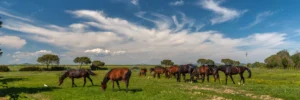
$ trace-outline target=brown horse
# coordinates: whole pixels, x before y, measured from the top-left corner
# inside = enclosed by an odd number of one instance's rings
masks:
[[[145,76],[146,76],[147,70],[146,68],[141,68],[139,75],[140,76],[144,75]]]
[[[116,69],[112,69],[108,72],[107,73],[104,78],[102,82],[101,83],[102,90],[103,90],[104,92],[107,87],[107,83],[110,79],[111,80],[113,84],[112,85],[112,90],[114,90],[114,82],[116,81],[117,84],[120,91],[120,89],[119,82],[117,82],[121,80],[125,82],[126,86],[126,92],[128,92],[129,78],[130,80],[131,74],[131,70],[127,68],[114,68]]]
[[[224,72],[224,73],[226,76],[226,83],[224,84],[227,84],[227,80],[229,75],[232,81],[234,85],[235,83],[233,79],[232,76],[233,75],[239,74],[241,78],[240,82],[244,81],[242,82],[245,83],[245,80],[243,74],[245,70],[247,70],[249,74],[248,78],[251,78],[251,70],[249,68],[242,66],[236,66],[226,65],[222,65],[224,66],[219,66],[215,72],[213,73],[217,73],[217,75],[219,70],[223,72]]]
[[[153,77],[155,78],[157,74],[159,79],[160,78],[160,74],[165,74],[166,79],[167,78],[171,78],[170,77],[168,73],[168,70],[166,68],[159,66],[154,67],[156,68],[150,69],[151,73],[153,71],[154,72]]]
[[[195,71],[198,71],[198,74],[196,76],[198,81],[199,77],[200,74],[201,78],[203,83],[205,79],[205,75],[207,78],[207,82],[209,82],[209,75],[213,75],[214,77],[214,79],[215,83],[217,79],[218,79],[220,83],[220,80],[218,74],[214,73],[216,69],[217,66],[213,65],[203,65],[196,70],[194,70],[193,74],[194,73],[195,75],[196,72]]]
[[[86,78],[88,78],[92,84],[93,85],[94,85],[92,79],[91,80],[90,75],[94,76],[97,75],[90,70],[81,69],[75,70],[77,69],[72,69],[70,70],[69,70],[65,72],[64,73],[59,79],[59,86],[62,84],[64,79],[68,77],[72,79],[72,88],[73,86],[77,87],[77,86],[74,82],[74,78],[79,78],[83,77],[84,78],[84,82],[83,87],[85,86],[86,82]]]
[[[172,66],[168,68],[167,68],[171,78],[172,74],[176,79],[178,73],[179,67],[177,65],[173,65],[175,66]]]

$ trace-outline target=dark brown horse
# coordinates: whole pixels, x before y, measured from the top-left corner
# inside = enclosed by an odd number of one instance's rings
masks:
[[[147,70],[146,68],[141,68],[139,75],[140,76],[144,75],[145,76],[146,76]]]
[[[219,66],[215,72],[216,73],[218,74],[218,70],[219,71],[225,72],[224,73],[226,76],[226,83],[224,84],[227,84],[227,80],[229,75],[232,81],[234,85],[235,83],[233,79],[232,76],[233,75],[239,74],[241,79],[240,82],[244,81],[242,82],[245,83],[245,80],[243,74],[245,70],[247,70],[249,74],[248,78],[251,78],[251,70],[249,68],[242,66],[236,66],[226,65],[222,65],[224,66]]]
[[[175,65],[167,68],[170,76],[171,78],[172,74],[176,79],[178,73],[179,67],[180,66]]]
[[[118,86],[118,87],[120,91],[120,86],[118,81],[122,81],[121,80],[125,82],[126,86],[126,92],[128,92],[129,78],[130,80],[131,74],[132,73],[130,69],[126,68],[114,68],[116,69],[112,69],[108,72],[107,73],[104,78],[102,82],[101,83],[102,90],[103,90],[104,92],[107,87],[107,83],[110,79],[111,80],[113,84],[112,85],[112,90],[114,90],[114,82],[116,82]]]
[[[212,65],[203,65],[201,66],[196,70],[194,70],[194,72],[192,73],[196,74],[196,75],[198,81],[199,77],[200,74],[201,78],[203,83],[205,79],[205,75],[207,78],[207,82],[209,82],[209,75],[213,75],[214,77],[214,79],[215,83],[217,79],[218,79],[220,83],[220,80],[218,74],[214,73],[217,67],[218,66]],[[195,71],[198,71],[198,74],[195,73],[197,72]]]
[[[190,81],[193,82],[194,80],[194,76],[193,71],[196,70],[197,66],[195,65],[189,64],[185,64],[187,65],[180,65],[179,68],[177,76],[177,82],[180,82],[181,81],[181,77],[180,79],[182,73],[183,77],[183,78],[185,82],[187,81],[185,77],[187,73],[190,74]]]
[[[152,70],[154,72],[153,77],[155,78],[157,74],[159,79],[160,78],[160,74],[165,74],[166,79],[167,78],[171,78],[170,77],[168,73],[168,70],[165,68],[160,66],[156,66],[156,67],[150,70],[151,72]]]
[[[83,87],[85,86],[86,82],[86,78],[88,78],[92,84],[93,85],[94,85],[92,79],[91,80],[90,75],[94,76],[97,75],[90,70],[80,69],[70,69],[72,70],[68,70],[65,72],[64,73],[59,79],[59,86],[62,84],[64,79],[68,77],[72,79],[72,87],[76,86],[77,88],[77,86],[74,82],[74,78],[79,78],[83,77],[84,78],[84,82]]]

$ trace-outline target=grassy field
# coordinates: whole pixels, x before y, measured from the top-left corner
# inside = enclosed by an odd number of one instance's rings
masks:
[[[129,86],[130,92],[126,93],[124,83],[120,82],[122,91],[118,91],[116,86],[115,91],[112,91],[112,83],[108,82],[108,87],[105,92],[101,91],[100,86],[99,86],[105,74],[108,70],[100,71],[93,71],[99,75],[95,76],[91,76],[96,86],[92,86],[88,80],[86,86],[87,87],[82,87],[83,83],[83,79],[76,79],[75,83],[78,87],[71,88],[71,81],[68,77],[61,86],[58,86],[58,78],[62,71],[52,72],[17,72],[17,67],[11,72],[0,72],[0,84],[5,81],[7,82],[8,88],[4,88],[0,87],[0,100],[10,98],[10,95],[18,94],[21,100],[69,100],[97,100],[101,99],[110,100],[194,100],[205,99],[212,100],[210,99],[219,100],[227,99],[238,100],[275,100],[273,99],[295,100],[299,98],[300,92],[300,71],[294,70],[286,70],[276,69],[272,70],[264,69],[252,69],[252,78],[246,78],[246,84],[243,85],[233,84],[231,80],[228,81],[228,85],[224,85],[224,74],[220,71],[221,79],[221,83],[213,82],[213,77],[209,83],[205,81],[204,83],[185,83],[183,82],[177,83],[175,78],[167,79],[164,76],[160,79],[155,79],[149,76],[143,77],[138,77],[138,71],[133,70],[133,71]],[[236,83],[241,79],[237,76],[234,76]],[[48,85],[48,87],[43,87],[44,83]],[[248,72],[243,75],[248,76]],[[123,67],[132,67],[130,66],[120,66]],[[117,66],[108,66],[111,67],[119,67]]]

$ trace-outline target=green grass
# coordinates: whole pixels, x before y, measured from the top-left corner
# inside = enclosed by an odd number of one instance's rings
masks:
[[[300,71],[294,70],[286,70],[276,69],[272,70],[264,69],[252,69],[252,78],[246,78],[246,84],[244,85],[232,84],[231,80],[228,81],[228,85],[224,85],[224,74],[220,71],[221,79],[221,83],[213,82],[212,76],[209,83],[205,81],[204,83],[185,83],[183,82],[177,83],[175,79],[166,79],[164,76],[160,79],[155,79],[149,76],[149,72],[147,77],[138,77],[138,71],[133,71],[129,87],[130,91],[126,94],[125,89],[125,85],[122,81],[120,84],[122,90],[119,92],[115,83],[115,91],[112,91],[112,84],[110,80],[106,92],[101,91],[100,86],[99,86],[107,70],[103,71],[93,71],[99,75],[95,76],[91,76],[96,86],[92,86],[88,80],[86,86],[87,87],[82,87],[83,83],[83,79],[76,79],[75,82],[78,87],[71,88],[71,81],[68,77],[61,86],[58,86],[58,78],[62,71],[52,72],[18,72],[16,67],[12,72],[1,72],[0,75],[4,77],[0,79],[0,84],[5,81],[7,82],[9,88],[4,88],[0,87],[0,100],[9,98],[8,94],[16,94],[20,95],[19,99],[30,100],[97,100],[101,99],[110,100],[185,100],[189,99],[193,100],[214,99],[253,100],[260,99],[258,100],[267,99],[278,98],[290,100],[296,100],[300,94]],[[236,84],[241,79],[236,75],[234,77]],[[43,84],[48,84],[48,88],[43,87]],[[110,68],[119,66],[116,65],[112,66],[107,66]],[[244,77],[249,76],[245,72]],[[120,66],[123,67],[132,67],[130,66]]]

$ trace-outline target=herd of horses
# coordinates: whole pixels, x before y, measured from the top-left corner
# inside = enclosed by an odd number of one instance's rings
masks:
[[[231,75],[235,75],[239,74],[241,79],[241,83],[245,83],[245,80],[243,74],[247,70],[249,74],[248,78],[251,78],[251,71],[249,68],[242,66],[223,65],[219,66],[213,65],[203,65],[198,67],[195,65],[189,64],[185,64],[187,65],[178,65],[180,66],[175,65],[170,67],[155,66],[154,68],[150,68],[150,75],[151,73],[155,79],[156,75],[159,79],[161,74],[164,74],[166,78],[171,79],[169,78],[175,77],[178,83],[179,82],[181,81],[181,76],[183,76],[183,81],[187,82],[186,78],[186,74],[189,74],[190,78],[189,81],[192,82],[201,79],[203,83],[205,79],[206,76],[208,83],[210,74],[214,77],[214,81],[219,80],[220,83],[220,80],[219,71],[224,72],[226,78],[224,79],[226,80],[225,84],[227,84],[228,76],[230,77],[234,85],[235,83]],[[126,68],[114,68],[107,72],[103,79],[101,83],[101,87],[103,91],[105,91],[107,87],[107,83],[110,79],[112,82],[112,88],[114,91],[114,83],[116,82],[118,86],[119,91],[120,90],[119,81],[123,81],[126,85],[126,92],[128,92],[129,81],[132,73],[130,69]],[[72,82],[72,87],[77,87],[77,86],[74,82],[75,77],[76,78],[84,78],[84,82],[83,86],[85,86],[86,82],[86,78],[88,78],[92,84],[93,85],[94,85],[92,80],[90,77],[90,75],[94,76],[97,75],[90,70],[82,69],[72,69],[64,72],[59,78],[59,86],[62,84],[64,79],[68,77],[71,78]],[[146,76],[147,70],[146,68],[141,68],[139,74],[139,76]]]

